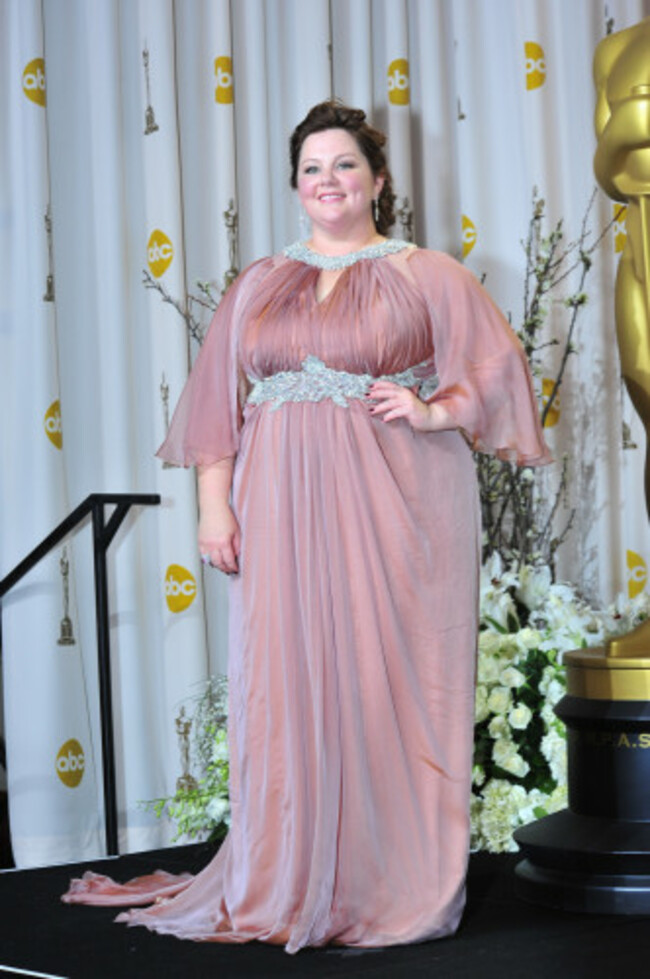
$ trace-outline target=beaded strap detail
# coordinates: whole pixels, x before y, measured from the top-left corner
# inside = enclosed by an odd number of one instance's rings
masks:
[[[388,380],[406,387],[421,386],[420,396],[431,397],[438,380],[427,376],[424,380],[418,374],[426,365],[422,363],[398,373],[377,378],[369,374],[357,374],[328,367],[317,356],[309,355],[304,359],[300,370],[282,371],[262,379],[247,377],[252,385],[247,400],[247,404],[258,405],[269,401],[273,402],[271,410],[275,410],[286,402],[318,402],[327,399],[342,407],[348,407],[350,399],[363,399],[370,385],[376,380]],[[426,386],[426,393],[421,389]]]
[[[415,248],[415,245],[400,239],[388,239],[377,244],[368,246],[360,250],[346,254],[334,256],[324,255],[310,249],[302,242],[296,242],[286,247],[283,253],[286,257],[326,270],[337,270],[349,267],[361,260],[380,258],[390,254],[394,254],[406,248]]]

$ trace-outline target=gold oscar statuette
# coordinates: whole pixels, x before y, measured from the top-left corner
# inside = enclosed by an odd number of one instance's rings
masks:
[[[54,283],[53,260],[52,235],[52,223],[50,206],[49,203],[44,218],[44,222],[46,231],[48,252],[48,273],[46,279],[46,290],[43,296],[43,301],[48,302],[54,302],[55,298]]]
[[[650,621],[601,648],[573,650],[564,654],[568,690],[553,710],[566,727],[568,807],[518,828],[513,835],[523,858],[515,869],[519,896],[565,911],[613,914],[650,914],[650,761],[650,734]],[[595,49],[594,73],[597,90],[595,174],[607,195],[627,204],[627,237],[617,273],[614,308],[623,379],[635,409],[650,436],[649,200],[650,196],[650,18],[632,27],[606,36]],[[650,515],[650,466],[646,452],[645,487],[646,507]]]
[[[148,135],[160,129],[155,119],[154,110],[151,103],[151,98],[149,68],[149,52],[145,44],[142,54],[145,77],[145,81],[147,104],[145,112],[145,125],[144,134]]]
[[[229,247],[229,257],[230,265],[224,275],[224,284],[220,294],[223,296],[229,287],[235,280],[239,274],[238,261],[238,213],[233,199],[231,197],[228,208],[223,214],[224,222],[227,234]]]
[[[185,707],[182,707],[175,723],[179,744],[182,775],[177,779],[176,788],[178,792],[194,790],[198,788],[198,784],[196,780],[189,772],[190,762],[190,733],[192,725],[192,719],[185,716]]]
[[[403,199],[396,201],[399,206],[396,210],[396,215],[401,227],[401,236],[405,241],[412,242],[414,241],[413,223],[414,219],[414,214],[408,197],[405,196]]]
[[[160,393],[163,411],[163,420],[165,435],[168,432],[170,420],[169,413],[169,386],[163,371],[160,387]],[[172,468],[172,464],[165,460],[162,464],[163,469]]]
[[[618,266],[615,293],[615,320],[623,379],[633,405],[643,424],[646,435],[644,491],[647,511],[650,517],[650,17],[635,25],[605,37],[597,47],[594,58],[594,78],[597,96],[595,123],[597,142],[594,164],[596,178],[608,197],[627,205],[627,238]],[[625,698],[650,699],[650,625],[648,621],[629,634],[609,643],[605,660],[588,684],[601,694],[614,684]],[[601,672],[608,665],[620,675],[619,682]],[[646,665],[639,662],[642,657],[649,657]],[[571,661],[581,654],[570,654]]]
[[[57,641],[58,645],[65,646],[75,645],[76,642],[74,636],[72,620],[69,614],[69,562],[67,556],[67,550],[64,546],[59,563],[62,580],[63,596],[63,616],[60,623],[60,635]]]

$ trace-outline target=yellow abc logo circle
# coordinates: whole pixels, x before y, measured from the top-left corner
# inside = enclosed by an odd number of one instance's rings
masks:
[[[630,599],[634,598],[640,594],[644,589],[647,579],[647,566],[645,560],[635,552],[628,550],[626,556],[626,561],[629,572],[628,577],[628,594]]]
[[[182,612],[190,606],[195,599],[197,590],[196,579],[186,568],[176,564],[172,564],[168,566],[165,578],[165,594],[167,605],[170,611],[174,613]]]
[[[23,91],[27,98],[39,105],[45,106],[46,102],[45,67],[44,58],[40,57],[34,59],[27,64],[24,69],[22,79],[22,85]]]
[[[62,429],[60,407],[60,403],[58,399],[50,405],[45,414],[43,424],[47,436],[56,448],[62,449]]]
[[[234,101],[234,89],[232,63],[231,57],[227,56],[218,56],[214,62],[214,71],[216,78],[215,101],[220,104],[232,104]]]
[[[560,416],[560,402],[559,395],[556,394],[553,400],[553,403],[546,416],[544,423],[545,428],[552,427],[558,423]],[[545,407],[553,391],[555,384],[555,380],[548,378],[542,378],[542,404]]]
[[[473,222],[466,215],[462,215],[461,223],[462,237],[462,254],[464,259],[472,250],[478,237],[476,228]]]
[[[74,738],[65,742],[60,748],[56,758],[56,772],[63,784],[70,788],[75,788],[80,784],[85,770],[85,759],[83,750],[81,744]]]
[[[538,43],[529,41],[524,43],[525,54],[526,88],[530,90],[538,88],[542,86],[546,79],[546,67],[544,50]]]
[[[171,241],[165,233],[156,228],[151,234],[148,243],[147,250],[148,264],[153,276],[157,278],[163,275],[172,262],[174,255],[173,246]]]
[[[407,59],[400,58],[394,60],[389,64],[387,72],[388,98],[392,104],[403,105],[409,104],[410,97],[409,74],[409,63]]]
[[[624,249],[627,238],[627,226],[626,222],[627,216],[627,206],[619,203],[613,203],[613,218],[614,222],[613,227],[615,253],[621,253]]]

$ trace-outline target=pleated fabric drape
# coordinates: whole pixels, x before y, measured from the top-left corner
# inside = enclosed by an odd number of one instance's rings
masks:
[[[191,314],[200,332],[211,318],[202,283],[217,301],[237,270],[302,235],[298,205],[288,183],[287,136],[311,105],[334,94],[361,107],[387,132],[398,214],[395,235],[463,257],[517,326],[521,317],[526,238],[534,186],[546,203],[548,228],[562,218],[567,240],[576,239],[593,187],[593,51],[608,29],[620,30],[650,14],[649,0],[318,0],[0,0],[0,338],[3,453],[0,574],[5,574],[90,492],[159,492],[161,507],[133,511],[110,548],[109,568],[120,844],[122,851],[164,845],[171,834],[140,802],[172,792],[181,766],[175,723],[181,705],[210,673],[226,670],[226,585],[198,561],[194,473],[166,467],[154,457],[198,346],[181,314]],[[12,840],[19,867],[96,856],[104,848],[91,540],[85,527],[12,591],[3,608],[3,686]],[[613,321],[613,278],[625,230],[622,216],[595,256],[577,343],[548,436],[556,458],[569,455],[570,479],[560,518],[577,507],[571,544],[559,552],[558,572],[603,602],[644,589],[650,549],[642,488],[644,436],[620,384]],[[598,192],[591,218],[595,236],[614,215],[613,204]],[[566,329],[566,309],[558,302],[548,310],[548,336]],[[558,368],[558,348],[549,348],[544,377]],[[553,493],[558,471],[549,470],[547,491]]]

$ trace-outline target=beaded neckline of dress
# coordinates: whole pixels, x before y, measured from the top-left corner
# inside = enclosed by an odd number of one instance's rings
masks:
[[[394,254],[406,248],[415,248],[415,244],[399,239],[387,239],[384,241],[347,254],[334,256],[324,255],[316,252],[307,247],[303,242],[296,242],[286,247],[283,253],[286,257],[323,269],[332,270],[345,268],[355,264],[360,260],[380,258],[390,254]]]

